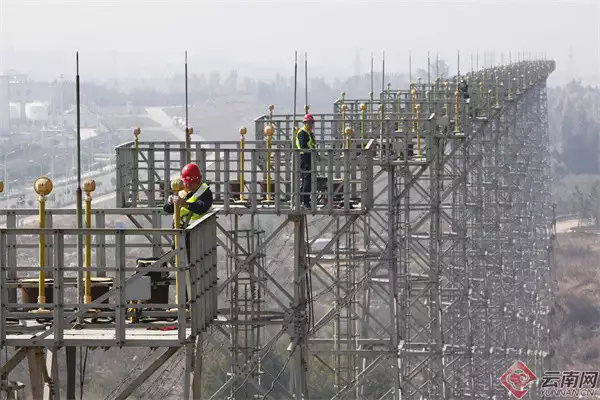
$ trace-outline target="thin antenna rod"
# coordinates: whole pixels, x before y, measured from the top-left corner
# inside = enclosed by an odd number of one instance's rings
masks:
[[[187,53],[187,49],[185,52],[185,73],[184,71],[185,79],[185,121],[186,133],[189,126],[188,125],[188,68]]]
[[[436,78],[439,78],[440,77],[439,70],[439,55],[440,54],[436,53]]]
[[[371,58],[370,81],[370,92],[372,93],[374,89],[374,59],[372,51],[371,53]]]
[[[185,81],[185,133],[186,151],[186,163],[191,163],[191,137],[189,129],[188,116],[188,68],[187,49],[185,52],[184,81]]]
[[[293,125],[294,135],[295,137],[296,125],[296,118],[297,96],[297,74],[298,70],[297,59],[297,51],[295,51],[295,55],[294,74],[294,89],[293,110]],[[295,138],[294,136],[294,140],[295,142]]]
[[[460,82],[461,75],[460,74],[460,51],[458,51],[457,56],[457,85],[459,81]]]
[[[471,52],[471,58],[470,56],[471,62],[471,75],[473,75],[474,69],[473,70],[474,66],[474,62],[473,55]]]
[[[76,206],[77,222],[77,228],[82,230],[83,226],[81,175],[81,130],[80,107],[80,87],[79,64],[79,59],[78,52],[76,52],[76,130],[77,136],[76,140],[77,172]],[[81,268],[78,268],[77,273],[77,293],[78,303],[81,304],[83,299],[83,284],[82,286],[83,274]],[[78,266],[83,265],[83,244],[82,235],[77,235],[77,254]]]
[[[381,89],[382,93],[384,93],[385,87],[385,51],[382,51],[382,74]]]
[[[431,63],[430,53],[428,50],[428,87],[431,87],[431,73],[430,75]]]
[[[371,61],[370,80],[370,88],[371,112],[372,114],[373,108],[373,101],[374,81],[374,59],[373,52],[371,52]]]
[[[371,52],[370,67],[370,91],[369,95],[370,99],[369,106],[369,113],[372,114],[374,105],[373,106],[374,92],[373,94],[374,88],[374,57],[373,52]]]
[[[412,54],[410,50],[409,51],[409,85],[412,85],[413,81],[412,80]]]
[[[304,59],[305,63],[304,67],[305,71],[305,113],[308,113],[309,106],[308,101],[308,81],[307,62],[307,52],[305,52]]]
[[[297,133],[296,124],[296,114],[297,92],[297,75],[298,71],[297,60],[297,51],[295,51],[294,74],[294,90],[293,109],[292,132],[292,148],[295,148],[296,144]],[[293,185],[294,189],[294,193],[300,193],[299,181],[294,179]],[[293,165],[298,167],[298,156],[296,152],[294,152],[293,157]],[[295,198],[294,201],[298,206],[296,198]]]

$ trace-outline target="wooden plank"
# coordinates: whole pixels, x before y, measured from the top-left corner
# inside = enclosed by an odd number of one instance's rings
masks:
[[[30,382],[32,397],[35,399],[43,399],[44,390],[43,369],[45,369],[45,366],[43,362],[43,350],[40,348],[29,348],[27,354],[29,368]]]

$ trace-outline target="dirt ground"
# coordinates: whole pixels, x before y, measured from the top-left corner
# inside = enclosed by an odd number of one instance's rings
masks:
[[[554,279],[555,295],[555,301],[551,311],[552,368],[556,370],[579,370],[596,371],[600,370],[600,268],[600,235],[585,233],[565,233],[557,235],[556,252],[556,267]]]

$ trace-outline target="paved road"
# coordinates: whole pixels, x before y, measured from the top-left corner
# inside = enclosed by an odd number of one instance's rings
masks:
[[[579,219],[573,219],[569,220],[566,220],[557,222],[556,225],[556,232],[559,233],[565,233],[572,229],[577,227],[580,226],[579,221]],[[589,225],[585,223],[581,226]]]
[[[161,125],[161,129],[166,130],[174,136],[171,140],[179,140],[175,138],[183,138],[183,131],[174,126],[170,117],[165,113],[161,107],[151,107],[146,109],[148,115],[152,120]],[[104,166],[103,170],[82,174],[82,181],[86,178],[92,176],[97,182],[101,181],[106,188],[110,185],[110,178],[115,176],[115,172],[116,164]],[[61,178],[58,182],[54,182],[54,193],[64,191],[66,186],[70,186],[74,191],[75,188],[76,176],[72,176],[68,178]],[[16,203],[16,196],[7,201],[0,194],[0,208],[9,208],[11,204]],[[23,192],[26,196],[26,202],[31,199],[35,200],[35,193],[30,188]],[[68,208],[75,205],[73,203],[63,208]],[[203,140],[200,136],[196,138]],[[52,207],[50,203],[47,207]],[[116,196],[113,192],[112,197]]]
[[[155,122],[161,125],[162,129],[166,130],[177,138],[181,138],[175,140],[184,140],[185,136],[184,131],[179,128],[173,124],[172,118],[165,112],[163,107],[147,107],[146,111],[151,119]],[[206,139],[201,136],[199,136],[194,133],[192,136],[192,141],[206,141]]]
[[[114,201],[108,204],[106,203],[112,200],[116,197],[116,192],[115,192],[95,197],[92,197],[92,208],[114,208]],[[36,215],[33,216],[22,218],[22,222],[25,226],[30,223],[37,222],[39,217]],[[57,209],[76,209],[76,202],[73,202]],[[82,206],[85,207],[85,202],[82,202]]]

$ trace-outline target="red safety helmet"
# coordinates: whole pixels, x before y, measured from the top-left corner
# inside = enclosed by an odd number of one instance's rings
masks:
[[[312,115],[310,114],[306,114],[303,119],[303,122],[314,122],[314,119]]]
[[[184,183],[196,183],[201,181],[202,175],[199,168],[196,164],[190,163],[185,166],[182,170],[181,177]]]

